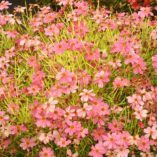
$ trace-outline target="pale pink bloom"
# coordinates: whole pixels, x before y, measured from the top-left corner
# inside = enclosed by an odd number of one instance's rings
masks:
[[[113,134],[108,133],[106,136],[105,134],[103,138],[104,140],[104,146],[108,148],[109,149],[116,149],[118,145],[119,137],[119,135],[118,137],[116,133],[111,133]]]
[[[151,9],[150,7],[141,7],[139,13],[138,11],[138,15],[142,18],[144,18],[149,16],[153,16],[153,12],[152,14]]]
[[[55,157],[53,150],[49,147],[43,147],[41,151],[39,153],[39,157]]]
[[[63,94],[62,89],[60,84],[55,84],[55,85],[51,87],[50,91],[48,93],[49,96],[55,97],[59,97]]]
[[[98,10],[97,10],[93,12],[93,17],[92,18],[96,23],[100,24],[104,19],[104,18],[100,11]]]
[[[57,13],[49,13],[47,14],[46,14],[43,20],[44,23],[50,23],[54,21],[57,15],[55,14]]]
[[[143,74],[146,69],[147,69],[146,64],[143,60],[143,59],[139,57],[133,65],[132,64],[134,74]]]
[[[65,129],[65,133],[69,134],[71,136],[75,134],[77,134],[78,135],[82,129],[82,127],[80,123],[81,122],[73,121],[75,122],[69,121],[65,122],[67,123],[67,127]]]
[[[108,128],[113,132],[115,132],[122,131],[123,127],[123,124],[120,122],[116,120],[114,120],[110,123],[108,123]]]
[[[43,104],[43,108],[45,109],[47,113],[51,113],[55,111],[56,105],[57,103],[58,105],[58,101],[56,99],[55,101],[53,97],[50,97],[47,103]]]
[[[50,119],[49,121],[45,116],[46,115],[43,115],[39,118],[37,118],[36,123],[37,126],[43,128],[50,127],[51,125]]]
[[[116,77],[113,83],[114,88],[120,88],[125,86],[129,86],[130,85],[130,81],[127,79],[126,78]]]
[[[0,10],[5,10],[9,8],[9,5],[13,4],[8,2],[10,1],[4,1],[4,0],[0,2]]]
[[[130,140],[129,140],[131,145],[137,145],[137,141],[140,139],[139,136],[140,135],[136,135],[134,136],[130,136]]]
[[[142,136],[137,142],[138,149],[144,152],[149,152],[150,148],[150,146],[151,142],[150,142],[149,138],[148,138],[144,136]]]
[[[86,102],[90,100],[93,100],[93,97],[95,97],[95,93],[94,95],[93,90],[91,90],[83,89],[83,92],[79,94],[81,96],[81,100],[82,102]]]
[[[75,109],[72,109],[69,105],[65,110],[64,117],[67,119],[73,119],[71,118],[75,117]]]
[[[108,62],[108,64],[112,66],[113,69],[116,69],[122,66],[121,61],[122,60],[116,60],[115,62],[111,61]]]
[[[34,138],[22,138],[21,141],[20,146],[23,150],[27,150],[28,151],[36,145],[35,140]]]
[[[60,72],[58,72],[56,76],[56,80],[61,81],[59,82],[64,83],[71,82],[73,78],[74,74],[67,70],[63,68],[62,68]]]
[[[39,141],[43,142],[45,144],[49,143],[53,138],[52,133],[50,132],[46,133],[42,132],[43,133],[39,133],[38,137]]]
[[[128,133],[130,132],[124,131],[120,133],[118,133],[118,140],[119,138],[118,142],[119,146],[123,147],[124,148],[128,148],[130,145],[130,141],[131,135]]]
[[[81,137],[83,138],[87,136],[89,132],[87,128],[82,128],[82,129],[80,133]]]
[[[123,109],[123,108],[117,105],[115,105],[112,107],[111,108],[112,113],[119,114]]]
[[[65,52],[67,50],[68,46],[66,42],[64,41],[62,41],[58,43],[54,43],[53,47],[53,51],[57,54],[61,54]]]
[[[94,146],[91,147],[91,151],[89,153],[90,156],[93,157],[103,157],[103,156],[106,152],[106,150],[104,146],[103,147],[103,143],[100,142],[98,143]]]
[[[86,15],[88,13],[89,9],[88,3],[84,1],[80,1],[76,2],[74,0],[75,4],[74,2],[75,7],[78,7],[74,10],[74,14],[75,12],[77,16],[80,15]]]
[[[148,111],[144,109],[140,106],[136,108],[134,114],[137,119],[141,121],[145,118],[147,117],[147,115]]]
[[[144,133],[147,134],[145,136],[149,138],[150,137],[155,140],[156,138],[157,140],[157,127],[155,126],[151,126],[153,127],[146,127],[148,128],[144,129]]]
[[[98,61],[100,57],[100,51],[101,50],[97,49],[93,51],[89,49],[89,51],[87,48],[86,52],[85,57],[86,60],[91,61]]]
[[[50,97],[48,101],[48,102],[50,105],[54,105],[58,104],[58,100],[56,100],[52,97]]]
[[[69,149],[68,148],[67,153],[68,157],[78,157],[78,153],[77,152],[75,153],[71,153],[73,152]]]
[[[14,8],[14,12],[19,13],[24,13],[24,12],[26,9],[26,7],[18,6]]]
[[[154,40],[157,40],[157,29],[156,29],[154,30],[153,30],[151,34],[151,38]]]
[[[56,140],[54,141],[58,141],[61,137],[58,131],[57,130],[53,130],[52,137],[54,139]]]
[[[128,96],[127,99],[129,104],[131,104],[133,108],[140,105],[141,106],[145,105],[144,104],[144,103],[141,96],[136,94],[131,95],[133,96]]]
[[[121,147],[122,148],[117,149],[116,152],[117,156],[115,157],[128,157],[129,151],[130,153],[129,149]]]
[[[84,103],[83,106],[83,108],[77,109],[77,115],[82,118],[85,118],[87,112],[91,110],[92,110],[92,106],[88,105],[88,103]]]
[[[50,36],[50,37],[54,35],[59,35],[60,31],[58,27],[54,24],[51,25],[44,29],[45,31],[45,35]]]
[[[82,86],[88,85],[91,80],[91,76],[85,71],[80,71],[82,72],[78,73],[77,79],[79,84]]]
[[[103,70],[99,71],[98,73],[96,73],[95,77],[94,82],[98,84],[99,88],[103,88],[106,83],[110,81],[110,79],[109,78],[111,73],[109,72],[111,71],[104,71]]]
[[[92,131],[92,135],[95,141],[103,141],[103,137],[105,134],[105,129],[101,127],[102,128],[97,128]]]
[[[27,88],[28,91],[28,94],[36,96],[34,95],[37,95],[39,93],[40,89],[37,85],[33,85]]]
[[[13,38],[18,37],[16,36],[20,34],[16,31],[6,31],[5,34],[6,34],[8,38]]]
[[[62,139],[62,137],[57,141],[55,141],[58,146],[61,147],[67,147],[71,142],[72,141],[68,140],[64,137]]]

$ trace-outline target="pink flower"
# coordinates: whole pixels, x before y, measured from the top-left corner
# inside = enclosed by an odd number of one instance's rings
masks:
[[[27,150],[28,151],[36,145],[35,140],[34,138],[22,138],[20,145],[20,146],[23,150]]]
[[[46,14],[43,20],[44,23],[50,23],[54,21],[57,15],[55,14],[57,13],[49,13],[47,14]]]
[[[155,140],[156,138],[157,140],[157,127],[155,126],[151,126],[153,127],[148,127],[145,129],[144,130],[145,135],[146,133],[145,137],[149,137],[148,138],[150,137]]]
[[[98,73],[96,73],[95,77],[94,82],[98,84],[99,88],[103,88],[106,83],[110,81],[109,77],[110,77],[111,74],[110,71],[104,71],[103,70],[99,71]]]
[[[56,25],[54,24],[51,25],[46,28],[45,29],[45,35],[50,36],[50,37],[54,35],[59,35],[60,31]]]
[[[103,137],[105,134],[105,129],[101,127],[101,128],[94,129],[92,132],[92,135],[95,141],[103,141]]]
[[[39,157],[55,157],[53,150],[49,147],[43,147],[41,151],[39,153]]]
[[[141,7],[139,13],[138,11],[138,15],[142,18],[144,18],[149,16],[153,16],[153,12],[152,14],[151,9],[150,7]]]
[[[140,106],[138,105],[143,106],[144,104],[144,103],[141,96],[136,94],[131,95],[133,96],[128,96],[127,98],[129,105],[130,103],[133,108],[135,107],[136,109],[136,106]]]
[[[10,5],[13,3],[9,3],[8,1],[1,1],[0,6],[0,10],[4,10],[9,8],[9,4]]]
[[[77,152],[73,154],[71,150],[69,149],[68,148],[67,153],[68,157],[78,157],[78,153]]]
[[[93,51],[91,50],[86,50],[85,58],[89,61],[98,61],[100,57],[100,51],[97,49]]]
[[[68,47],[66,42],[64,41],[62,41],[58,43],[54,43],[53,47],[53,51],[57,54],[61,54],[65,52],[66,51]]]
[[[104,140],[104,146],[109,149],[116,149],[117,148],[119,139],[116,133],[109,134],[109,132],[106,136],[105,134],[103,138]]]
[[[141,121],[145,118],[147,117],[147,115],[148,111],[144,109],[140,106],[136,108],[134,114],[137,119]]]
[[[56,144],[61,147],[67,147],[71,142],[72,141],[68,140],[64,137],[62,138],[60,138],[60,139],[56,141]]]
[[[89,103],[84,103],[83,106],[83,108],[77,109],[77,115],[82,118],[85,118],[87,112],[89,112],[92,108],[93,107],[87,104]]]
[[[101,142],[98,143],[94,146],[91,147],[91,150],[89,154],[91,157],[103,157],[103,156],[106,152],[106,150],[104,146],[103,147],[103,143],[99,143]]]
[[[27,88],[28,91],[28,94],[36,96],[34,95],[37,95],[39,93],[40,89],[37,85],[33,85]]]
[[[51,132],[46,133],[42,132],[43,133],[39,133],[38,137],[39,141],[43,142],[45,144],[49,143],[52,139],[53,139],[52,134]]]
[[[79,72],[77,77],[78,81],[78,83],[82,86],[88,85],[91,80],[91,76],[85,71],[80,71],[82,72]]]
[[[130,149],[125,148],[121,147],[123,148],[120,148],[116,150],[116,155],[117,153],[116,157],[128,157],[130,151],[128,150]]]
[[[122,131],[123,127],[123,124],[120,122],[116,120],[114,120],[110,123],[108,123],[108,128],[113,132],[115,132]]]
[[[75,109],[72,109],[69,105],[65,110],[64,116],[65,118],[71,120],[74,116],[75,118]]]
[[[93,100],[93,97],[96,95],[92,92],[94,91],[92,90],[83,89],[83,92],[79,94],[81,96],[81,100],[82,102],[86,102],[90,100]]]
[[[144,152],[149,152],[150,148],[150,143],[151,145],[149,138],[148,138],[144,136],[142,136],[137,142],[138,149]]]
[[[67,126],[65,130],[65,133],[69,134],[71,136],[75,134],[79,134],[82,129],[82,127],[80,123],[80,122],[75,121],[73,122],[69,121],[65,122],[67,123]]]
[[[116,77],[113,83],[114,88],[120,88],[125,86],[129,86],[130,85],[130,81],[127,79],[126,78]]]

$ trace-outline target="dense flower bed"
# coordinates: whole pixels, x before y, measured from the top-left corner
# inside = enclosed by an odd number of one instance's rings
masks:
[[[150,7],[143,7],[137,12],[131,14],[123,13],[112,14],[112,12],[103,8],[98,8],[98,10],[93,10],[87,2],[83,1],[76,2],[72,0],[66,4],[66,1],[58,0],[58,4],[62,6],[59,12],[55,12],[49,7],[40,7],[37,5],[32,5],[29,10],[24,7],[16,7],[13,15],[6,12],[9,7],[10,3],[5,0],[0,3],[0,156],[55,157],[79,157],[101,157],[105,156],[110,157],[126,157],[130,156],[153,157],[157,155],[157,19],[153,14]],[[31,13],[34,7],[38,10],[35,14]]]

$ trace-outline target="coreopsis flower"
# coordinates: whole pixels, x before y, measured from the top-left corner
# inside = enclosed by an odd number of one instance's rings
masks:
[[[55,157],[54,152],[50,147],[43,147],[41,151],[39,153],[39,157]]]
[[[96,95],[92,92],[94,91],[92,90],[83,89],[83,92],[79,94],[81,97],[81,101],[86,102],[90,100],[93,100],[93,97]]]
[[[130,81],[128,79],[119,77],[116,77],[113,83],[114,88],[119,88],[123,87],[128,86],[130,85]]]
[[[101,88],[103,88],[105,84],[109,82],[110,80],[110,78],[109,78],[111,74],[111,72],[109,71],[104,71],[103,70],[99,71],[98,73],[96,73],[94,81],[97,85],[98,83],[98,87]]]
[[[22,138],[21,141],[20,146],[23,150],[27,150],[28,151],[36,145],[35,140],[34,138]]]
[[[9,3],[9,1],[4,1],[4,0],[0,2],[0,10],[5,10],[9,8],[9,6],[13,3]]]
[[[106,149],[103,144],[103,143],[100,142],[98,143],[94,146],[91,147],[91,150],[89,154],[91,157],[104,157],[102,156],[106,153]]]
[[[148,137],[142,136],[141,136],[139,140],[137,142],[138,149],[144,152],[149,152],[151,143]]]
[[[144,132],[146,135],[145,136],[149,138],[150,137],[155,140],[156,138],[157,140],[157,126],[153,125],[155,126],[145,128],[144,131]]]

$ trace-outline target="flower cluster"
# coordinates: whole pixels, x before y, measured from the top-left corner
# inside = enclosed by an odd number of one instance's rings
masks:
[[[157,18],[152,12],[151,7],[143,7],[131,14],[125,13],[114,13],[104,8],[97,8],[96,10],[86,1],[62,0],[55,0],[60,6],[57,12],[53,10],[48,6],[40,7],[37,5],[31,5],[29,9],[19,6],[14,9],[14,14],[10,14],[6,11],[11,4],[7,1],[0,2],[0,113],[0,156],[64,157],[101,157],[105,156],[110,157],[126,157],[130,156],[153,157],[157,155],[157,56]],[[135,5],[136,1],[132,3]]]

